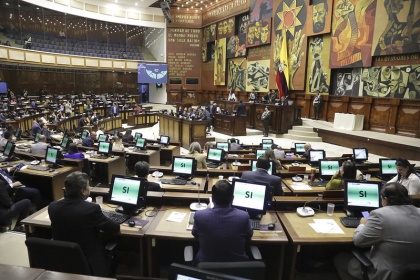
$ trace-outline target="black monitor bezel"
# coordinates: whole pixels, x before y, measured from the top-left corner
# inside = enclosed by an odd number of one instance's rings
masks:
[[[53,165],[57,164],[57,163],[59,159],[59,154],[60,150],[52,147],[47,147],[44,158],[46,163],[53,164]],[[47,160],[48,156],[48,152],[51,150],[55,150],[56,151],[56,155],[55,162],[54,162]]]
[[[264,151],[264,154],[266,150],[264,149],[256,149],[255,151],[256,159],[258,159],[259,158],[258,153],[258,151]]]
[[[264,138],[261,140],[261,144],[274,144],[274,143],[273,139],[269,138]],[[265,142],[268,141],[270,142]]]
[[[144,150],[146,147],[147,143],[147,139],[145,138],[139,137],[141,138],[137,138],[135,143],[135,147],[138,149],[140,149]],[[142,147],[140,147],[137,145],[139,140],[142,139],[144,140],[144,143]]]
[[[261,148],[261,149],[266,150],[271,149],[273,144],[267,143],[262,143],[260,144]],[[264,149],[265,144],[266,145],[270,145],[269,147],[267,146],[267,149]]]
[[[301,154],[305,153],[305,149],[304,151],[297,151],[296,146],[299,145],[303,145],[303,146],[307,143],[294,143],[294,150],[296,154]]]
[[[99,134],[98,138],[98,142],[102,142],[100,141],[104,142],[108,142],[109,138],[109,135],[105,134]],[[101,136],[102,137],[105,136],[105,140],[100,140]]]
[[[141,178],[137,177],[129,177],[122,175],[113,174],[112,177],[110,186],[109,191],[109,203],[115,205],[120,206],[125,210],[123,211],[128,213],[135,209],[139,209],[146,206],[147,190],[146,184],[144,182],[143,183]],[[135,205],[121,202],[120,201],[112,200],[112,195],[114,187],[115,180],[116,178],[127,179],[137,181],[141,182],[140,183],[140,187],[137,202]]]
[[[13,157],[14,152],[15,148],[15,144],[13,142],[9,141],[8,141],[7,142],[4,149],[3,154],[7,156],[9,158]],[[6,154],[8,144],[9,145],[11,145],[10,149],[8,154]]]
[[[161,135],[159,139],[159,144],[166,146],[168,146],[170,142],[170,136],[165,135]],[[167,139],[167,143],[163,143],[162,141],[162,137],[168,138]]]
[[[314,150],[312,150],[312,149],[308,151],[308,163],[311,165],[319,165],[319,159],[315,161],[311,161],[311,153],[314,152],[320,152],[322,151],[323,155],[323,158],[321,159],[325,159],[326,157],[326,155],[325,150]]]
[[[143,134],[139,132],[136,132],[134,136],[134,139],[143,138]],[[139,137],[137,136],[140,135]]]
[[[112,152],[112,143],[104,141],[99,141],[98,144],[98,151],[97,149],[98,154],[110,155]],[[103,143],[107,144],[109,148],[108,147],[108,152],[106,152],[100,151],[101,144],[103,144]]]
[[[276,175],[276,165],[274,161],[273,160],[269,160],[269,161],[271,165],[272,170],[271,174],[270,174],[267,169],[268,174],[272,175]],[[252,170],[254,163],[255,161],[255,167],[256,165],[258,160],[259,159],[254,160],[256,159],[251,159],[250,161],[251,171],[255,171],[254,170]],[[255,170],[258,168],[256,166],[256,169]]]
[[[353,160],[356,162],[360,162],[367,161],[369,156],[368,151],[368,149],[366,148],[353,148]],[[357,159],[356,156],[356,150],[360,149],[358,150],[362,149],[366,151],[366,158],[364,159]]]
[[[333,176],[335,174],[331,175],[323,175],[322,172],[322,162],[338,162],[338,167],[340,168],[337,170],[340,170],[341,164],[340,160],[324,159],[318,161],[319,167],[319,176],[323,178],[329,178]]]
[[[20,139],[22,131],[21,128],[18,127],[15,132],[15,135],[13,135],[17,138],[15,139]]]
[[[228,147],[228,150],[226,151],[225,149],[225,152],[227,152],[230,150],[230,143],[228,142],[216,142],[216,143],[215,147],[219,149],[223,149],[221,148],[216,147],[219,145],[217,144],[223,143],[221,144],[227,143]]]
[[[85,130],[84,132],[83,130],[80,136],[82,140],[83,139],[87,137],[89,136],[89,132]],[[86,135],[84,138],[84,134],[86,134]]]
[[[172,161],[171,170],[172,168],[172,174],[175,175],[186,178],[189,178],[194,176],[197,170],[197,161],[195,158],[189,157],[177,156],[173,156]],[[175,164],[174,164],[176,159],[179,159],[177,158],[181,159],[186,160],[184,159],[192,160],[193,162],[192,167],[191,174],[182,173],[174,171]]]
[[[35,137],[34,138],[34,142],[37,143],[38,142],[41,135],[41,133],[36,133]]]
[[[350,180],[344,180],[344,208],[350,212],[353,214],[351,215],[362,217],[361,212],[366,211],[371,211],[377,209],[381,207],[381,192],[382,182],[378,181],[370,181]],[[360,183],[372,185],[377,185],[378,187],[378,203],[379,207],[374,207],[358,206],[348,205],[348,184],[351,183]]]
[[[251,216],[249,217],[254,217],[258,215],[262,215],[266,214],[266,211],[271,202],[272,198],[272,191],[269,183],[263,182],[254,182],[256,181],[241,179],[235,178],[232,180],[233,194],[235,193],[235,186],[236,182],[240,182],[252,184],[265,186],[266,187],[264,200],[265,202],[262,210],[260,209],[249,208],[247,207],[234,205],[235,198],[232,202],[232,207],[245,211]]]
[[[60,142],[60,147],[64,149],[67,149],[70,143],[70,137],[66,136],[65,135],[62,139],[61,144]],[[65,146],[63,146],[63,142],[66,137],[67,139],[67,141]]]
[[[223,162],[226,154],[225,150],[223,149],[212,147],[210,147],[207,152],[207,154],[206,161],[211,162],[219,163]],[[220,161],[219,161],[212,159],[209,158],[209,153],[210,155],[211,150],[217,150],[221,151],[221,156]]]
[[[398,175],[398,171],[394,174],[390,174],[388,173],[384,174],[383,171],[382,166],[382,162],[385,160],[393,160],[395,165],[395,163],[397,159],[395,158],[380,158],[379,161],[379,172],[380,176],[385,177],[393,177],[397,175]]]

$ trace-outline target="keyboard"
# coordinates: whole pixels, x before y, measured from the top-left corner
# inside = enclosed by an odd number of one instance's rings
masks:
[[[41,171],[45,171],[49,170],[49,167],[48,166],[34,165],[29,165],[28,164],[27,169]]]
[[[90,158],[103,159],[107,159],[108,157],[109,156],[101,155],[95,155],[97,156],[93,156]]]
[[[207,162],[207,167],[210,168],[216,168],[220,166],[220,164],[219,163],[209,162],[208,164]]]
[[[360,217],[340,217],[340,220],[342,224],[346,227],[351,228],[357,228],[360,223]]]
[[[251,226],[253,230],[257,230],[260,229],[260,221],[258,220],[251,219],[250,222],[251,222]]]
[[[312,186],[326,186],[328,182],[326,181],[312,181],[314,182],[309,182],[309,185]]]
[[[183,179],[161,179],[161,183],[163,184],[180,185],[185,185],[187,182],[187,180]]]
[[[122,224],[122,223],[130,218],[130,216],[125,214],[114,212],[116,211],[112,211],[104,210],[102,208],[102,213],[108,218],[117,223]]]

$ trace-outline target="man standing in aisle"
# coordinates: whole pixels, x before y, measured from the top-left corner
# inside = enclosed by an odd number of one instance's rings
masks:
[[[319,115],[322,102],[322,97],[319,92],[318,92],[315,97],[313,101],[314,109],[314,119],[318,120],[319,119]]]
[[[270,120],[271,120],[271,113],[268,108],[269,107],[265,107],[265,111],[262,113],[261,118],[262,121],[264,125],[264,137],[266,137],[268,136]]]

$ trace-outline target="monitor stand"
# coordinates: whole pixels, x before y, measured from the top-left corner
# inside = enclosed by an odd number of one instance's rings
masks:
[[[124,209],[123,206],[118,206],[115,210],[116,212],[132,216],[136,216],[143,212],[143,209],[132,208],[128,208]]]
[[[60,168],[60,165],[56,163],[48,165],[49,168],[54,169]]]

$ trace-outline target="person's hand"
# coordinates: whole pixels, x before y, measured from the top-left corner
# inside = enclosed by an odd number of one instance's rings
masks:
[[[301,53],[301,49],[305,35],[301,33],[301,29],[296,33],[295,34],[292,48],[289,55],[289,77],[290,89],[294,89],[293,80],[293,78],[297,71],[300,67],[302,59],[304,55],[304,54],[303,50]]]
[[[18,187],[24,185],[19,181],[17,181],[13,183],[12,186],[13,187]]]
[[[366,224],[367,223],[367,219],[363,217],[360,219],[360,224]]]

